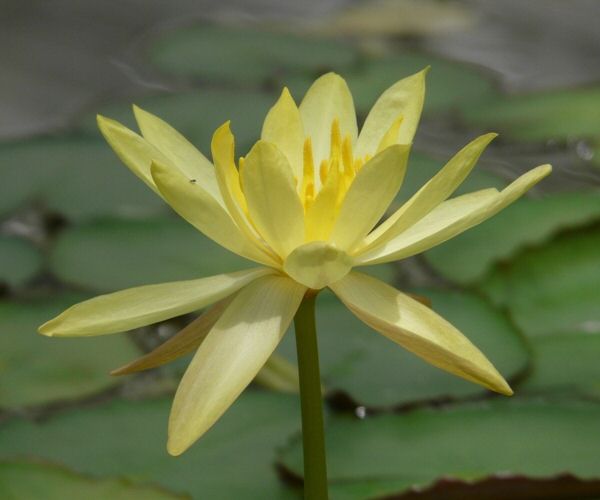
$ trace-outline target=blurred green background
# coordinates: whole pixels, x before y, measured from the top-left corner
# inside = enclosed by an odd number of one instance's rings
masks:
[[[52,0],[7,3],[0,21],[0,444],[0,499],[300,499],[301,457],[298,402],[286,370],[263,374],[216,426],[181,458],[168,457],[165,448],[169,403],[187,360],[126,379],[111,378],[107,372],[155,347],[191,320],[185,317],[134,332],[91,339],[53,340],[36,335],[36,327],[74,302],[93,295],[135,285],[206,276],[248,265],[210,242],[177,217],[117,160],[94,126],[97,112],[132,125],[131,102],[162,116],[207,153],[211,134],[224,120],[231,119],[240,155],[258,138],[262,120],[284,84],[299,101],[313,78],[331,69],[348,79],[361,120],[381,91],[399,79],[431,64],[425,109],[398,204],[408,197],[470,139],[488,130],[501,133],[460,191],[504,186],[521,173],[541,163],[553,163],[556,172],[526,197],[488,222],[423,255],[373,270],[400,288],[430,297],[434,309],[455,324],[488,355],[516,390],[513,398],[497,397],[421,362],[365,327],[327,293],[319,299],[318,317],[323,381],[327,389],[327,442],[332,499],[600,499],[600,83],[599,3],[592,1],[334,1],[276,2],[272,0],[79,2]],[[293,334],[286,337],[278,354],[295,363]]]

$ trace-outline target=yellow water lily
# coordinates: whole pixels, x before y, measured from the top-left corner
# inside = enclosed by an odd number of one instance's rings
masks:
[[[365,324],[439,368],[503,394],[512,394],[509,385],[480,351],[452,325],[420,302],[355,268],[399,260],[423,252],[484,221],[514,201],[552,170],[545,164],[526,173],[503,190],[487,189],[451,198],[495,134],[479,136],[461,150],[409,200],[378,225],[402,185],[411,145],[421,114],[425,92],[425,70],[396,83],[382,94],[368,115],[359,134],[351,92],[342,78],[330,72],[315,81],[298,107],[286,88],[267,114],[259,141],[236,163],[234,140],[228,122],[215,131],[212,141],[212,162],[174,129],[156,116],[133,107],[141,135],[108,118],[97,117],[101,132],[123,162],[182,217],[216,243],[259,265],[252,269],[193,280],[138,287],[98,297],[75,305],[39,328],[47,336],[88,336],[121,332],[213,306],[162,347],[119,371],[123,373],[161,364],[193,349],[197,349],[176,393],[169,422],[168,451],[178,456],[213,425],[257,374],[279,344],[305,296],[327,287]]]

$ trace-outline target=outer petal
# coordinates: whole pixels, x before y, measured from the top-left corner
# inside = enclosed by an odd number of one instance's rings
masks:
[[[201,345],[186,372],[176,393],[169,422],[169,434],[168,451],[173,455],[180,455],[196,440],[214,424],[255,376],[275,349],[289,325],[301,301],[306,289],[288,278],[280,276],[272,276],[258,280],[240,291]]]
[[[219,189],[213,165],[201,152],[176,130],[164,121],[152,114],[134,105],[133,109],[139,127],[144,138],[166,157],[189,179],[194,179],[197,184],[201,186],[222,205],[224,205]]]
[[[265,119],[262,130],[261,138],[266,141],[275,144],[286,157],[293,171],[295,177],[300,181],[303,175],[303,154],[304,132],[299,110],[288,89],[285,87],[278,101],[270,110]]]
[[[419,122],[425,97],[425,77],[429,68],[399,81],[384,92],[379,98],[368,115],[362,128],[356,144],[355,154],[358,158],[367,155],[372,155],[376,152],[383,137],[397,119],[402,115],[402,120],[398,134],[397,143],[402,144],[411,144]]]
[[[249,215],[258,231],[269,245],[283,258],[304,241],[304,211],[299,197],[297,193],[292,171],[286,158],[275,145],[264,141],[258,141],[247,156],[241,171],[241,178],[243,189],[247,202]]]
[[[39,332],[48,336],[90,336],[120,332],[150,324],[200,309],[226,297],[258,278],[276,272],[268,268],[257,268],[193,280],[137,287],[96,297],[73,306],[40,327]]]
[[[462,149],[431,179],[400,208],[366,238],[364,244],[360,249],[365,250],[383,242],[391,239],[421,219],[453,193],[468,175],[487,146],[498,134],[487,134],[477,138]]]
[[[169,167],[175,168],[171,161],[156,148],[150,144],[143,138],[134,132],[114,120],[98,115],[97,120],[98,125],[101,132],[109,144],[121,160],[131,171],[148,185],[152,189],[160,195],[158,190],[153,181],[150,170],[152,161],[158,161]]]
[[[480,223],[494,215],[521,196],[538,182],[551,172],[551,165],[542,165],[521,176],[501,192],[492,189],[475,192],[449,200],[441,204],[420,221],[396,237],[357,256],[356,261],[358,265],[373,264],[387,262],[404,258],[420,253],[441,243]]]
[[[175,211],[200,231],[220,245],[237,254],[260,263],[271,266],[278,264],[262,246],[257,246],[256,241],[248,238],[235,223],[227,210],[216,201],[202,186],[192,182],[182,174],[159,163],[154,163],[151,170],[154,181],[162,195]]]
[[[403,145],[394,145],[384,150],[366,163],[356,176],[349,189],[340,208],[340,211],[331,235],[331,241],[344,250],[349,250],[362,240],[383,215],[400,188],[406,171],[406,165],[410,147]]]
[[[241,189],[239,173],[235,165],[234,158],[235,149],[234,138],[229,126],[229,122],[226,123],[217,129],[213,136],[211,147],[217,175],[220,190],[228,210],[238,227],[254,245],[260,247],[264,246],[260,240],[258,235],[248,220],[246,213],[247,208],[245,196]],[[274,253],[272,257],[276,260],[280,259]]]
[[[354,145],[357,137],[357,129],[356,114],[352,96],[344,79],[335,73],[329,73],[318,78],[308,90],[299,108],[306,136],[310,137],[312,141],[315,165],[319,165],[322,160],[328,158],[330,153],[331,129],[334,118],[339,120],[342,137],[349,135]]]
[[[334,292],[355,315],[369,326],[436,367],[500,393],[510,395],[512,391],[506,382],[484,355],[459,331],[432,310],[375,278],[359,273],[353,272],[340,281],[331,286]]]
[[[213,305],[175,335],[148,353],[125,365],[112,371],[110,375],[124,375],[146,370],[161,366],[182,356],[195,349],[199,346],[223,313],[231,301],[231,296]]]

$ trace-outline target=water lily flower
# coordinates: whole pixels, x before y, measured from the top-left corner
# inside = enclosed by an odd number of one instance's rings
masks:
[[[215,131],[211,142],[212,162],[166,122],[134,106],[141,135],[108,118],[97,117],[101,132],[123,162],[183,218],[222,247],[258,264],[252,269],[204,278],[139,287],[100,296],[75,305],[40,327],[41,334],[58,337],[89,336],[121,332],[213,306],[157,350],[117,372],[124,373],[155,366],[196,348],[196,352],[176,392],[169,422],[168,452],[178,456],[216,422],[267,362],[287,330],[305,295],[328,287],[363,323],[435,366],[501,394],[512,394],[509,385],[480,351],[454,326],[412,297],[356,269],[366,266],[400,260],[427,250],[488,219],[525,193],[552,170],[545,164],[522,175],[503,190],[485,189],[461,196],[451,197],[496,134],[482,135],[465,146],[409,200],[379,224],[400,189],[405,174],[410,148],[421,114],[425,92],[425,70],[397,82],[380,96],[368,115],[359,134],[352,96],[344,80],[333,72],[315,80],[298,107],[286,88],[265,118],[260,139],[236,164],[234,138],[227,122]]]

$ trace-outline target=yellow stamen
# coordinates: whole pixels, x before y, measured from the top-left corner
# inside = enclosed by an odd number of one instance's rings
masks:
[[[314,198],[314,163],[311,138],[307,137],[304,142],[303,151],[303,176],[301,190],[301,199],[303,200],[305,208],[306,209],[308,198]]]
[[[323,185],[324,185],[327,179],[328,174],[330,170],[330,162],[326,160],[322,160],[319,170],[319,174],[322,186]]]
[[[353,156],[352,145],[351,141],[350,136],[346,136],[342,144],[342,158],[345,172],[353,172]]]
[[[330,157],[331,159],[338,158],[341,153],[341,145],[342,141],[341,132],[339,121],[336,117],[333,121],[331,129],[331,136]]]

